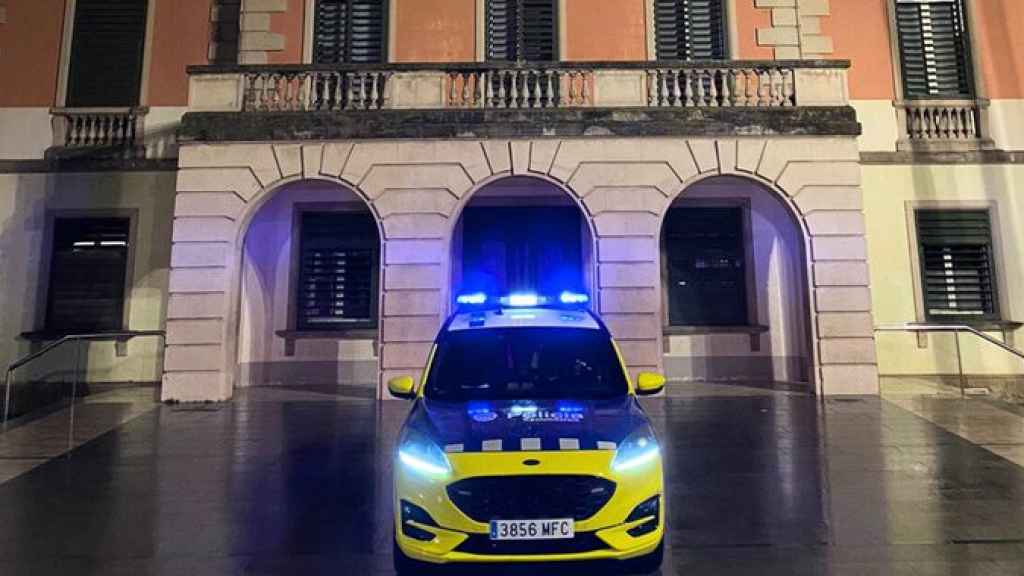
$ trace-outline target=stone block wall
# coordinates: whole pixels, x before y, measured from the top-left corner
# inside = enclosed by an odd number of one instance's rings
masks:
[[[356,191],[380,220],[382,232],[382,291],[379,336],[382,382],[395,375],[419,372],[450,303],[451,237],[460,212],[475,190],[508,175],[531,175],[559,185],[579,204],[591,222],[595,246],[592,275],[596,280],[595,305],[619,342],[631,373],[662,368],[661,279],[658,248],[662,217],[673,199],[693,183],[722,173],[744,177],[775,191],[796,216],[806,234],[815,378],[824,394],[877,393],[877,386],[857,150],[854,138],[613,139],[579,138],[505,141],[419,141],[333,142],[313,144],[192,144],[181,147],[168,316],[169,337],[163,393],[165,400],[222,400],[231,396],[237,361],[240,244],[249,218],[278,185],[306,178],[328,180]]]
[[[834,52],[832,37],[822,33],[821,19],[830,15],[829,0],[754,0],[756,7],[771,10],[771,27],[757,29],[757,40],[759,45],[773,47],[775,59],[819,59],[828,57]]]

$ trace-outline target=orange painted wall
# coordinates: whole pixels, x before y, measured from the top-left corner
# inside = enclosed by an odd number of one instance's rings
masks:
[[[302,63],[303,47],[305,36],[305,0],[288,0],[287,12],[271,14],[271,31],[285,36],[285,43],[284,50],[269,52],[268,57],[268,64],[295,64]]]
[[[394,53],[390,57],[397,62],[470,62],[476,59],[476,0],[404,0],[396,3],[392,30],[394,34]]]
[[[735,59],[769,60],[774,58],[773,50],[769,47],[765,47],[757,45],[757,29],[771,27],[771,10],[754,7],[754,0],[735,0],[735,12],[731,16],[736,22],[735,28],[729,32],[737,36],[736,42],[740,54],[732,55]]]
[[[644,0],[566,0],[564,19],[566,24],[565,44],[562,48],[563,59],[573,61],[606,61],[645,60],[647,55],[646,24],[646,10]]]
[[[868,99],[891,100],[895,97],[893,63],[890,36],[887,0],[846,0],[831,2],[831,17],[822,18],[822,33],[833,38],[835,53],[830,57],[838,59],[850,59],[852,64],[849,75],[850,95],[852,99]]]
[[[0,24],[0,75],[3,85],[0,89],[0,107],[49,107],[54,105],[55,100],[65,5],[63,0],[8,0],[7,5],[7,24]]]
[[[979,60],[987,97],[995,99],[1017,99],[1024,98],[1024,46],[1018,37],[1024,29],[1024,3],[1020,0],[981,0],[974,5],[974,48],[979,51],[976,59]]]
[[[187,106],[188,79],[185,70],[187,65],[207,64],[210,32],[209,13],[210,0],[157,0],[155,6],[148,102],[149,106]]]

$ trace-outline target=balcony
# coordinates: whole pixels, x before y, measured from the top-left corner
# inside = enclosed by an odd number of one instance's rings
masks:
[[[902,133],[897,145],[897,150],[915,152],[959,152],[994,149],[994,143],[987,135],[987,117],[988,101],[973,99],[921,99],[896,102],[899,123]]]
[[[858,135],[860,130],[847,96],[847,61],[732,61],[646,62],[604,63],[487,63],[363,65],[213,66],[189,67],[189,108],[178,136],[184,141],[237,141],[372,138],[528,137],[566,135]]]

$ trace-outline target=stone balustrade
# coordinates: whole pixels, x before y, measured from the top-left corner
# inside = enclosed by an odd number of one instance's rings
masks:
[[[349,65],[229,66],[190,67],[190,112],[305,112],[401,109],[517,109],[573,108],[703,108],[716,107],[759,108],[813,106],[848,106],[847,61],[699,61],[689,62],[502,63]]]
[[[950,149],[987,147],[984,126],[984,113],[987,106],[986,102],[973,99],[935,100],[900,101],[896,105],[899,112],[901,129],[904,131],[899,146],[905,149]]]
[[[123,108],[59,108],[51,110],[53,120],[54,138],[55,146],[66,148],[118,148],[127,150],[132,154],[143,151],[144,131],[143,122],[147,108]]]

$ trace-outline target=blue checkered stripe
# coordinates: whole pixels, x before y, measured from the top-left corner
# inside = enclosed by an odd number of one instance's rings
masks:
[[[445,445],[443,450],[447,453],[542,451],[584,451],[602,450],[613,451],[618,447],[615,442],[591,439],[583,439],[575,437],[551,437],[547,438],[533,437],[525,437],[521,438],[499,438],[487,439],[466,443],[454,443]]]

